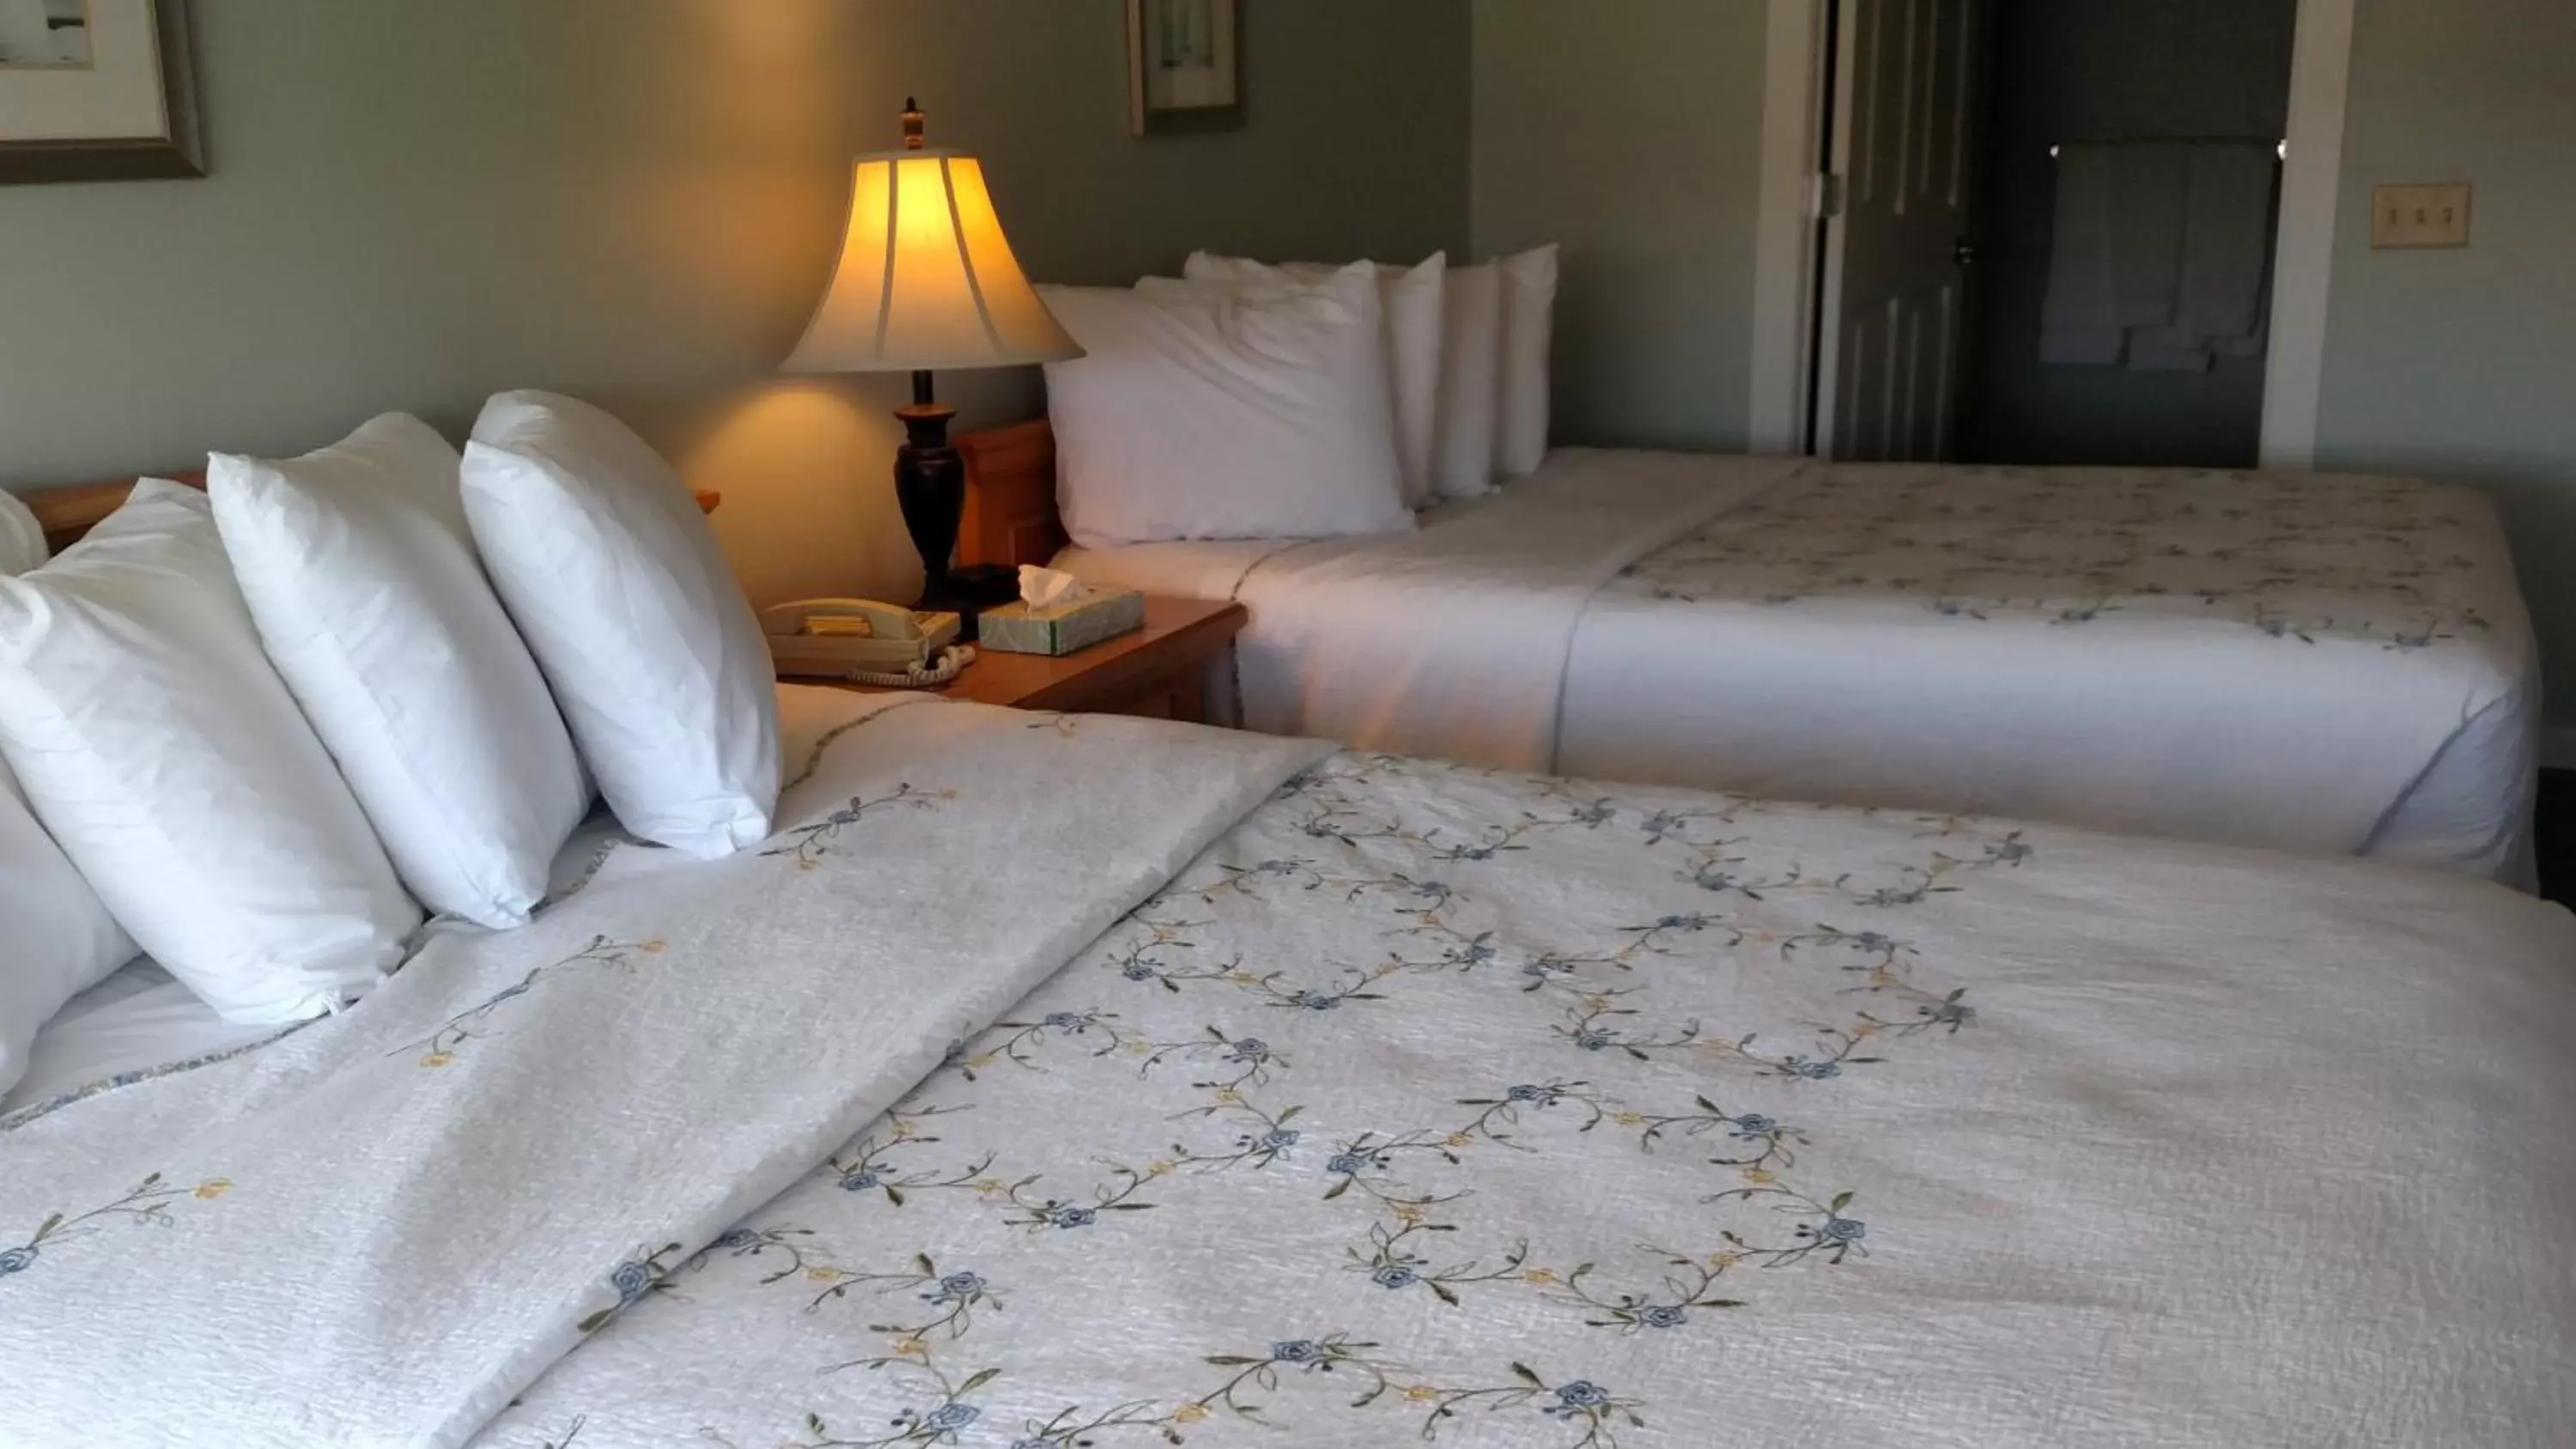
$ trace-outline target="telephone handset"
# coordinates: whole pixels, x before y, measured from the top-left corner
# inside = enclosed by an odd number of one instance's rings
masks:
[[[869,600],[825,598],[794,601],[763,610],[763,627],[780,675],[853,679],[873,675],[907,676],[906,682],[927,682],[926,675],[947,666],[950,654],[962,654],[947,676],[972,658],[972,652],[950,650],[960,631],[960,617],[954,613],[913,611]]]

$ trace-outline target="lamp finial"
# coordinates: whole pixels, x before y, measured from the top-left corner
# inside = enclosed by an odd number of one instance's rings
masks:
[[[904,150],[919,150],[925,147],[925,116],[915,98],[907,97],[905,108],[901,114]]]

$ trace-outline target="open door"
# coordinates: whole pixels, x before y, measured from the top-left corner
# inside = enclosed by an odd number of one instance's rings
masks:
[[[1973,246],[1975,102],[1989,30],[1979,0],[1837,0],[1835,10],[1824,262],[1818,319],[1814,443],[1820,455],[1842,459],[1938,461],[1954,457]]]

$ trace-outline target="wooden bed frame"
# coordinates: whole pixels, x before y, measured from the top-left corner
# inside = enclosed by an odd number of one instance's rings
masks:
[[[956,557],[957,565],[1046,565],[1069,540],[1061,522],[1056,495],[1056,447],[1050,423],[1043,417],[999,427],[961,432],[955,439],[966,465],[966,498]]]
[[[139,478],[128,478],[104,482],[39,490],[20,495],[36,516],[44,532],[50,549],[57,552],[75,542],[122,505]],[[203,471],[182,471],[150,475],[202,489],[207,485]],[[721,494],[711,490],[698,490],[694,493],[702,509],[711,514],[721,502]]]

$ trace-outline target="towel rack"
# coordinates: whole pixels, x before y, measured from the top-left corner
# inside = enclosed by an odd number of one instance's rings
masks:
[[[2215,140],[2234,140],[2240,138],[2140,138],[2145,140],[2168,141],[2184,144],[2195,144]],[[2047,150],[2052,160],[2059,158],[2063,143],[2052,143]],[[2286,161],[2287,149],[2286,138],[2276,142],[2276,153]]]

